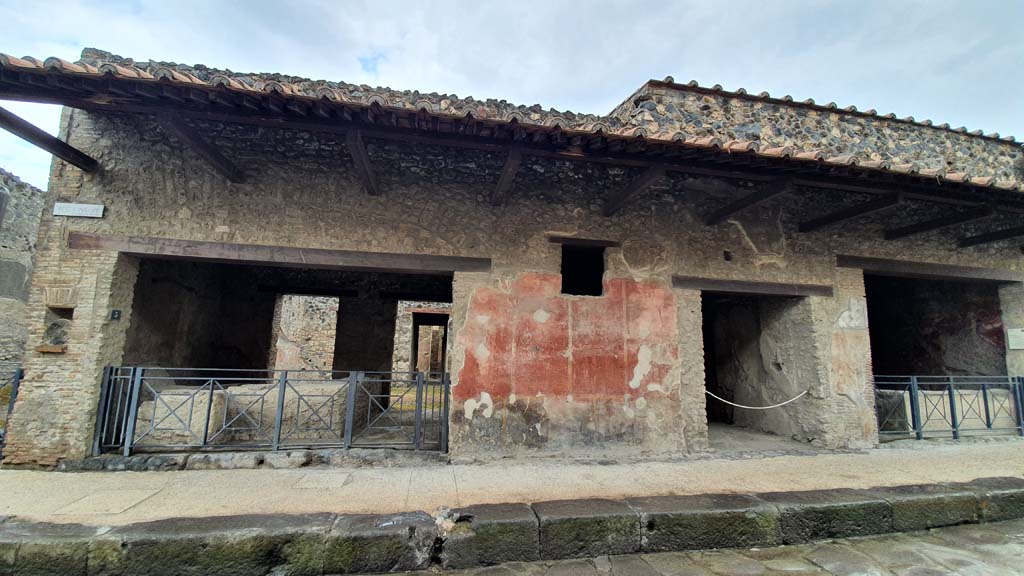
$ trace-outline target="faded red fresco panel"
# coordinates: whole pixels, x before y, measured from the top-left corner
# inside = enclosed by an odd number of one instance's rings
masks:
[[[647,383],[663,383],[677,354],[676,337],[677,330],[675,297],[670,288],[657,283],[618,279],[607,281],[603,297],[567,297],[560,294],[561,277],[556,274],[527,273],[522,275],[511,284],[509,294],[490,288],[477,289],[471,297],[467,321],[459,337],[466,350],[466,358],[455,393],[457,401],[477,397],[481,391],[489,392],[495,402],[506,399],[511,392],[521,397],[543,395],[562,398],[571,394],[575,400],[599,399],[645,393]],[[631,389],[629,384],[640,358],[641,346],[650,351],[639,389]]]
[[[621,282],[607,282],[603,297],[575,297],[572,302],[572,392],[574,399],[581,400],[592,397],[621,396],[626,390],[624,323],[625,295]]]
[[[508,312],[512,309],[512,300],[510,296],[496,289],[482,288],[473,293],[466,322],[459,335],[460,342],[465,348],[465,362],[459,378],[459,385],[453,388],[453,395],[457,401],[478,396],[481,391],[487,391],[494,398],[505,398],[511,392],[512,380],[512,353],[513,331]]]
[[[538,394],[560,397],[567,395],[569,390],[568,329],[568,303],[560,294],[560,275],[526,274],[513,284],[515,347],[513,371],[514,389],[517,396],[534,396]]]

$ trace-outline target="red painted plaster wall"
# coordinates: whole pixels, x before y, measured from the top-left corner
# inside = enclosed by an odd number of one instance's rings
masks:
[[[560,293],[561,278],[558,274],[528,273],[516,278],[507,291],[494,288],[478,288],[471,296],[466,323],[457,337],[465,350],[465,361],[453,394],[457,405],[486,392],[497,406],[514,394],[518,400],[540,396],[578,401],[611,400],[619,404],[626,398],[646,397],[650,393],[661,394],[672,385],[665,381],[678,357],[675,295],[666,283],[618,278],[606,280],[602,297],[565,296]]]

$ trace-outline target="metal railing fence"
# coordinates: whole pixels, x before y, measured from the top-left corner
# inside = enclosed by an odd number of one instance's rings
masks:
[[[2,454],[2,449],[6,442],[6,433],[7,423],[13,410],[20,384],[24,376],[24,372],[19,364],[10,362],[0,362],[0,414],[2,414],[2,421],[0,421],[0,454]]]
[[[879,436],[885,438],[913,437],[917,439],[948,435],[957,440],[963,435],[1004,434],[1014,433],[1024,435],[1024,378],[1009,376],[931,376],[915,375],[903,376],[875,375],[874,379]]]
[[[447,373],[215,369],[142,367],[109,367],[104,371],[92,453],[119,452],[127,456],[136,451],[275,450],[306,448],[394,447],[445,451],[447,446],[447,420],[450,382]]]

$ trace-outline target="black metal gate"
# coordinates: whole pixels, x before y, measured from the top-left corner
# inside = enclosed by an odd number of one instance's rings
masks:
[[[118,452],[128,455],[135,451],[271,450],[307,448],[391,447],[447,451],[449,380],[447,373],[289,370],[285,371],[146,367],[110,367],[105,370],[94,437],[93,453]]]
[[[22,368],[17,363],[12,363],[0,362],[0,414],[2,414],[2,421],[0,421],[0,455],[2,455],[2,449],[6,442],[6,430],[8,421],[16,400],[20,383],[24,375]]]

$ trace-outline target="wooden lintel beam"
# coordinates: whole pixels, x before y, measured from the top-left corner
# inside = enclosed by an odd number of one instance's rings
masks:
[[[778,179],[771,182],[759,185],[756,191],[732,202],[710,214],[705,220],[706,225],[710,226],[719,224],[731,216],[749,208],[763,203],[775,197],[790,191],[791,185],[789,179]]]
[[[446,274],[454,272],[486,272],[491,270],[491,262],[488,258],[411,254],[366,252],[312,248],[241,244],[134,236],[116,236],[71,232],[68,237],[68,247],[73,249],[114,251],[126,254],[175,259],[199,260],[229,263],[240,262],[288,267],[433,274]]]
[[[963,238],[959,242],[960,247],[968,247],[1010,239],[1016,238],[1024,236],[1024,226],[1019,226],[990,232]]]
[[[892,194],[863,203],[852,206],[800,223],[798,228],[800,232],[811,232],[841,222],[886,210],[901,204],[904,198],[899,194]]]
[[[97,161],[83,152],[71,146],[5,109],[0,106],[0,127],[14,135],[38,147],[86,172],[95,172],[99,166]]]
[[[161,127],[191,149],[219,173],[232,183],[244,183],[244,174],[214,146],[208,142],[193,128],[184,122],[181,117],[163,113],[159,118]]]
[[[512,145],[509,149],[504,166],[500,175],[497,183],[491,195],[490,201],[493,206],[499,206],[504,204],[508,200],[514,180],[522,159],[522,146],[518,143]]]
[[[792,284],[758,281],[729,280],[686,276],[678,276],[672,278],[674,288],[694,290],[699,290],[703,292],[763,295],[798,296],[820,296],[829,297],[833,296],[833,287],[829,285],[807,284]]]
[[[375,196],[380,194],[376,176],[372,168],[366,149],[362,129],[351,129],[347,132],[346,139],[347,147],[356,170],[357,174],[365,192],[369,195]]]
[[[666,172],[665,167],[661,165],[655,165],[649,167],[639,175],[626,187],[620,190],[616,190],[609,193],[604,202],[603,215],[609,217],[613,215],[620,210],[623,206],[636,197],[664,176]]]
[[[1019,272],[1010,270],[960,266],[945,264],[886,259],[848,255],[837,255],[837,267],[859,269],[867,273],[875,275],[909,278],[962,281],[1024,282],[1024,276]]]
[[[956,213],[926,221],[888,230],[884,234],[885,239],[894,240],[955,226],[987,218],[994,214],[994,209],[984,206],[961,212]]]

